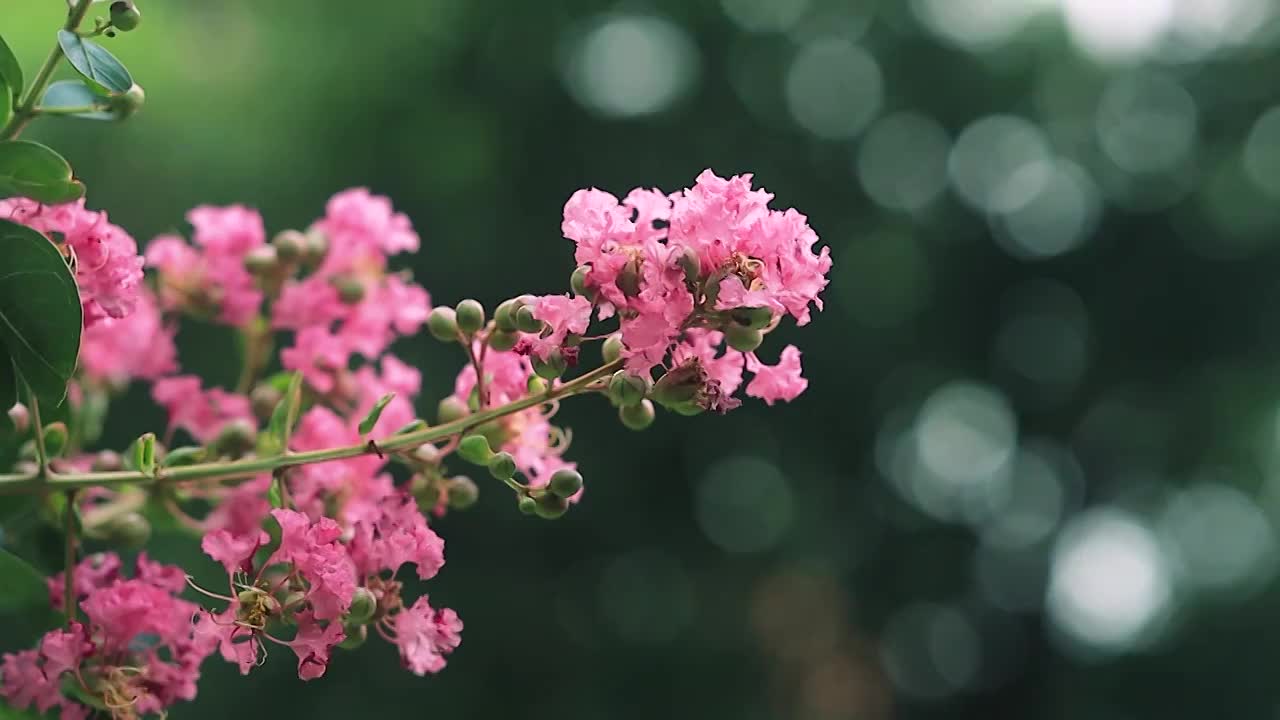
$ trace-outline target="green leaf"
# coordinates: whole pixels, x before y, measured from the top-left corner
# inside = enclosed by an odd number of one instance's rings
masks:
[[[58,249],[44,236],[26,227],[0,219],[0,255],[4,260],[0,267],[0,341],[8,350],[18,375],[37,396],[51,407],[60,405],[66,393],[66,386],[76,368],[82,324],[81,304],[74,277]]]
[[[6,77],[0,72],[0,126],[7,124],[12,116],[13,104],[13,94],[8,87]]]
[[[133,456],[134,465],[139,472],[149,476],[154,474],[156,466],[156,437],[154,433],[146,433],[138,438],[134,443]]]
[[[272,508],[284,508],[283,490],[282,486],[283,480],[279,474],[273,474],[272,480],[268,492],[268,499]]]
[[[84,193],[84,186],[72,177],[71,167],[63,157],[48,147],[35,142],[15,140],[0,142],[0,198],[16,196],[30,198],[46,204],[59,204],[81,198]]]
[[[18,391],[16,378],[12,362],[4,345],[0,342],[0,410],[5,411],[6,418],[8,409],[18,402]]]
[[[67,58],[75,70],[81,74],[91,87],[104,94],[115,94],[127,92],[134,84],[130,72],[108,50],[91,40],[81,37],[74,32],[61,29],[58,33],[58,42]]]
[[[83,82],[76,80],[65,80],[52,83],[45,93],[40,103],[40,108],[65,108],[91,106],[102,107],[98,111],[64,114],[59,116],[96,120],[117,120],[119,115],[109,110],[97,94]]]
[[[0,548],[0,585],[4,590],[0,595],[0,627],[4,628],[5,643],[16,643],[19,648],[33,643],[43,632],[57,624],[58,614],[50,606],[48,589],[44,576],[25,561],[6,549]]]
[[[206,448],[195,446],[185,446],[172,449],[163,458],[162,466],[166,468],[180,467],[199,463],[205,460],[207,453]]]
[[[266,432],[259,439],[259,453],[266,456],[282,453],[287,449],[293,428],[297,421],[300,411],[302,378],[301,373],[295,372],[290,375],[289,382],[271,415]]]
[[[359,424],[358,429],[362,435],[369,434],[374,428],[387,404],[395,397],[395,393],[387,393],[378,399],[374,406]]]
[[[0,698],[0,720],[43,720],[44,714],[38,712],[33,705],[29,709],[20,710],[15,708],[10,705],[2,698]]]
[[[21,67],[12,51],[2,37],[0,37],[0,76],[4,77],[7,86],[14,97],[21,93],[23,86],[23,76]]]

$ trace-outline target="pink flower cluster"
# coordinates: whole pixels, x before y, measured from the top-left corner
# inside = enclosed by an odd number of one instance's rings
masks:
[[[245,265],[248,254],[265,243],[265,229],[260,215],[255,211],[240,205],[225,207],[201,206],[191,210],[186,217],[193,228],[193,245],[176,235],[165,235],[153,239],[146,250],[146,264],[161,273],[160,298],[165,309],[181,309],[209,315],[228,325],[241,326],[253,318],[262,303],[263,293]]]
[[[122,577],[120,559],[112,553],[87,557],[76,567],[74,588],[86,622],[71,622],[67,628],[48,631],[35,649],[3,655],[0,695],[17,708],[33,707],[42,713],[59,706],[63,720],[80,720],[88,717],[95,707],[106,708],[117,716],[131,717],[162,712],[179,701],[194,699],[200,665],[214,647],[200,635],[191,621],[199,606],[178,597],[185,587],[185,573],[179,568],[152,562],[143,554],[137,558],[134,578]],[[61,608],[62,576],[50,578],[50,594],[55,607]]]
[[[74,258],[77,283],[81,297],[85,326],[89,327],[107,318],[122,318],[130,314],[137,303],[143,277],[143,259],[139,257],[136,243],[125,231],[108,221],[106,213],[86,210],[83,200],[59,205],[44,205],[22,197],[0,201],[0,216],[49,235],[60,236],[64,254]]]

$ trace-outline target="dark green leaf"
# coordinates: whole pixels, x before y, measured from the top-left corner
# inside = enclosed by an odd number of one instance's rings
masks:
[[[44,613],[49,607],[49,597],[45,578],[25,561],[5,549],[0,549],[0,587],[4,587],[4,592],[0,594],[0,613],[10,617],[31,612]]]
[[[34,142],[17,140],[0,142],[0,198],[16,196],[26,197],[48,204],[64,203],[83,197],[85,186],[73,179],[71,167],[63,157],[48,147]]]
[[[378,421],[383,411],[389,402],[395,397],[395,393],[387,393],[380,398],[358,426],[358,430],[362,435],[370,433]]]
[[[18,402],[18,390],[12,362],[9,357],[7,349],[0,342],[0,410],[4,411],[7,418],[7,410]]]
[[[0,219],[0,255],[5,259],[0,268],[0,341],[8,350],[18,375],[40,399],[51,407],[60,405],[77,362],[82,324],[81,304],[74,278],[59,250],[44,236],[26,227]]]
[[[61,116],[97,120],[115,120],[118,116],[109,110],[103,102],[102,98],[84,83],[77,80],[66,80],[53,83],[46,91],[40,103],[41,108],[63,108],[93,106],[103,108],[97,111],[61,115]]]
[[[8,86],[7,81],[3,74],[0,74],[0,126],[7,124],[12,116],[13,104],[13,95]]]
[[[2,37],[0,37],[0,76],[4,77],[7,86],[15,97],[23,90],[23,76],[21,67],[12,51]]]
[[[127,69],[105,48],[93,41],[82,37],[71,31],[61,29],[58,33],[59,44],[71,64],[91,86],[103,94],[116,94],[125,92],[133,86],[133,80]]]
[[[44,714],[37,712],[34,706],[24,710],[20,710],[8,705],[4,699],[0,697],[0,720],[42,720],[45,716]]]
[[[259,441],[259,452],[263,455],[272,455],[284,452],[288,447],[292,431],[299,415],[301,403],[301,388],[302,380],[301,373],[296,372],[291,374],[288,385],[285,389],[281,398],[274,409],[268,423],[268,428]]]
[[[172,449],[165,456],[162,463],[163,467],[169,468],[185,466],[195,464],[204,461],[208,451],[204,447],[192,446],[186,446]]]

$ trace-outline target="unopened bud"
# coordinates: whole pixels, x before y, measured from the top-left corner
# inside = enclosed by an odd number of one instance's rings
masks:
[[[116,119],[125,119],[136,113],[145,104],[145,92],[141,86],[134,84],[124,92],[110,96],[107,101],[110,110]]]
[[[652,389],[651,396],[658,403],[673,409],[678,405],[696,400],[706,381],[706,373],[698,362],[686,362],[668,371],[659,378]]]
[[[556,519],[564,515],[569,510],[569,502],[567,499],[551,493],[547,493],[537,499],[535,511],[538,517],[545,519]]]
[[[8,415],[10,420],[13,424],[17,433],[20,434],[24,433],[30,428],[30,414],[25,405],[19,403],[12,406],[8,411]]]
[[[244,262],[246,269],[256,275],[266,275],[275,271],[278,266],[277,252],[273,245],[262,245],[252,249],[245,255]]]
[[[465,461],[478,465],[486,465],[493,454],[488,441],[483,435],[468,435],[460,440],[457,450],[458,455]]]
[[[254,387],[250,394],[250,401],[253,412],[257,417],[263,420],[269,419],[282,397],[281,391],[270,385],[263,383]]]
[[[509,351],[515,346],[519,339],[519,333],[496,330],[488,335],[488,344],[495,350],[501,352]]]
[[[722,278],[717,273],[708,278],[703,290],[706,303],[709,307],[714,307],[717,302]]]
[[[287,262],[293,262],[302,257],[307,251],[308,241],[306,236],[298,230],[289,229],[279,232],[272,240],[272,244],[276,249],[278,259]]]
[[[650,388],[652,381],[643,376],[639,376],[620,370],[611,377],[608,387],[608,393],[611,400],[619,406],[630,406],[638,404],[645,396]]]
[[[306,241],[306,256],[308,260],[313,263],[318,263],[327,254],[328,246],[328,239],[325,233],[315,228],[311,228],[305,233]]]
[[[68,440],[68,432],[66,424],[62,422],[54,422],[45,426],[43,433],[43,438],[44,448],[48,457],[56,457],[60,456],[66,448]]]
[[[485,312],[482,304],[473,299],[467,299],[460,302],[455,308],[455,320],[458,329],[469,335],[473,334],[482,328],[485,323]]]
[[[591,269],[590,266],[583,265],[577,267],[571,276],[570,281],[571,288],[575,294],[583,296],[589,296],[590,291],[586,282]]]
[[[623,425],[629,429],[639,431],[648,428],[655,421],[655,410],[652,402],[644,398],[640,403],[619,408],[619,418]]]
[[[538,504],[535,499],[527,495],[521,495],[519,498],[517,507],[522,514],[529,515],[534,515],[537,511]]]
[[[464,510],[472,506],[478,501],[479,495],[478,485],[467,476],[455,476],[449,480],[446,489],[449,506],[457,510]]]
[[[349,609],[344,619],[344,625],[363,625],[372,620],[377,610],[377,599],[373,592],[365,587],[357,587],[353,595]]]
[[[567,468],[563,468],[553,473],[548,484],[548,490],[553,494],[562,498],[569,498],[581,491],[583,484],[583,478],[577,471]]]
[[[768,326],[773,320],[772,310],[766,307],[738,307],[729,312],[732,321],[738,325],[755,329],[762,329]]]
[[[366,626],[362,625],[353,625],[343,624],[343,631],[345,636],[343,640],[338,643],[338,647],[345,650],[353,650],[359,648],[367,641],[368,635],[368,630]]]
[[[335,276],[330,281],[337,291],[340,300],[343,304],[350,305],[354,305],[360,303],[364,298],[366,294],[364,286],[360,281],[355,278],[342,276]]]
[[[95,455],[91,469],[93,472],[106,472],[122,470],[124,466],[122,458],[117,452],[110,450],[102,450]]]
[[[428,318],[428,329],[432,336],[441,341],[448,342],[453,342],[457,340],[458,328],[455,312],[453,308],[442,306],[433,309]]]
[[[614,333],[607,338],[602,345],[602,354],[603,358],[606,363],[611,363],[620,359],[622,352],[625,348],[620,333]]]
[[[638,257],[634,257],[627,261],[617,275],[615,282],[617,286],[623,293],[626,297],[634,297],[639,295],[642,277],[641,273],[640,260]]]
[[[437,410],[438,424],[444,424],[449,423],[460,419],[469,415],[470,411],[467,407],[466,403],[454,396],[444,397],[439,403]]]
[[[244,419],[236,419],[226,423],[219,432],[213,443],[213,447],[217,452],[235,456],[241,455],[254,447],[256,428],[248,421]]]
[[[506,332],[513,332],[517,330],[515,313],[518,309],[520,304],[518,300],[513,298],[504,301],[497,306],[494,313],[494,318],[496,326],[499,330]]]
[[[104,538],[111,542],[134,548],[144,546],[151,536],[151,524],[140,514],[136,512],[131,512],[112,519],[103,529]]]
[[[683,247],[676,259],[677,263],[684,272],[686,281],[691,285],[696,284],[697,280],[701,273],[701,263],[697,253],[694,249],[687,246]]]
[[[536,356],[531,358],[531,363],[536,374],[540,377],[549,380],[557,378],[564,373],[567,368],[567,362],[560,350],[556,349],[551,351],[545,361],[538,358]]]
[[[118,0],[110,5],[110,16],[112,27],[122,32],[128,32],[137,28],[141,21],[141,13],[131,0]]]
[[[509,452],[502,451],[495,454],[489,458],[487,465],[489,471],[496,479],[505,480],[512,478],[516,471],[516,466],[514,458]]]
[[[163,466],[167,468],[178,467],[186,465],[196,464],[205,458],[206,452],[204,448],[192,446],[177,447],[166,453],[163,459]]]
[[[412,452],[412,456],[417,460],[425,464],[431,465],[438,464],[440,457],[440,452],[438,447],[430,443],[426,443],[415,448]]]
[[[546,392],[548,386],[546,381],[542,378],[535,375],[531,375],[526,382],[526,388],[529,395],[534,396]]]
[[[530,333],[541,333],[544,328],[544,323],[536,318],[531,307],[524,305],[519,308],[515,314],[516,324],[518,329],[523,332]]]
[[[763,342],[763,335],[759,329],[735,324],[731,324],[724,329],[726,343],[732,348],[741,352],[752,352]]]

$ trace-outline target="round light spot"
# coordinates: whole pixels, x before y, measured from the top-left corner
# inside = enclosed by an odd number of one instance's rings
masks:
[[[1268,581],[1274,575],[1276,555],[1276,534],[1258,504],[1236,488],[1218,483],[1203,483],[1191,487],[1175,496],[1161,518],[1160,529],[1173,547],[1175,564],[1181,577],[1194,586],[1219,590],[1253,588]]]
[[[998,363],[1043,390],[1062,390],[1071,388],[1078,382],[1087,368],[1089,360],[1089,320],[1086,308],[1077,293],[1071,287],[1052,281],[1034,280],[1020,284],[1010,291],[1002,303],[1007,313],[994,342],[994,356]]]
[[[641,15],[618,15],[607,17],[585,32],[571,50],[566,72],[567,86],[581,105],[605,115],[626,117],[656,113],[668,107],[690,87],[698,71],[699,61],[696,49],[686,30],[663,18]]]
[[[981,483],[990,478],[1008,462],[1013,452],[1017,430],[1014,415],[1003,395],[993,388],[965,381],[956,381],[940,387],[925,402],[918,417],[916,428],[917,449],[922,463],[933,474],[946,481],[962,485]]]
[[[1033,449],[1020,449],[1014,460],[1012,475],[1004,505],[983,529],[983,540],[995,546],[1012,547],[1024,547],[1036,544],[1047,538],[1057,526],[1067,501],[1066,490],[1051,459]]]
[[[745,30],[752,32],[783,32],[795,26],[804,16],[811,6],[810,0],[721,0],[722,7],[727,16],[736,24]]]
[[[900,691],[916,698],[928,700],[940,699],[970,687],[975,683],[982,664],[982,639],[970,619],[952,607],[929,604],[918,604],[907,607],[890,618],[882,635],[881,658],[891,680]]]
[[[1248,177],[1262,190],[1272,198],[1280,198],[1280,105],[1266,111],[1256,120],[1249,133],[1243,147],[1243,164]]]
[[[671,643],[692,621],[695,601],[693,586],[687,573],[671,555],[657,550],[641,550],[617,557],[603,572],[600,578],[599,599],[603,615],[621,638],[637,645],[659,645]]]
[[[1190,94],[1174,80],[1162,74],[1142,72],[1121,76],[1109,83],[1100,100],[1095,119],[1095,125],[1100,144],[1109,159],[1126,172],[1135,174],[1167,172],[1177,169],[1194,149],[1198,122],[1196,105]]]
[[[702,530],[711,541],[728,552],[755,552],[769,549],[781,540],[791,525],[793,506],[792,493],[786,479],[775,465],[756,457],[738,456],[722,460],[709,469],[698,488],[697,517]]]
[[[1009,213],[1020,208],[1037,196],[1049,181],[1053,173],[1048,144],[1038,127],[1018,116],[992,115],[976,120],[961,132],[948,158],[948,173],[961,199],[974,208],[983,212]]]
[[[898,113],[879,119],[869,128],[857,155],[856,170],[863,187],[871,198],[883,207],[896,210],[917,211],[932,203],[945,188],[947,155],[950,144],[949,136],[940,124],[928,117],[912,113]]]
[[[1063,532],[1053,549],[1047,603],[1049,614],[1056,627],[1070,640],[1101,650],[1121,650],[1139,643],[1142,635],[1169,606],[1171,599],[1169,570],[1160,547],[1147,527],[1128,513],[1114,509],[1098,509],[1077,516]]]
[[[1087,173],[1080,167],[1068,161],[1060,159],[1054,162],[1046,180],[1040,184],[1039,190],[1020,206],[992,220],[998,242],[1014,257],[1031,260],[1051,258],[1081,247],[1092,234],[1096,227],[1102,207],[1099,191]],[[1035,170],[1021,170],[1014,177],[1027,172],[1040,173],[1038,165]]]
[[[1127,0],[1121,3],[1114,0],[1060,0],[1067,25],[1073,40],[1077,46],[1094,57],[1105,61],[1120,60],[1143,55],[1154,47],[1173,20],[1174,0]]]
[[[981,50],[1002,44],[1026,25],[1027,21],[1046,6],[1051,4],[1053,0],[912,0],[911,8],[916,16],[931,32],[946,41],[970,49]]]
[[[853,137],[860,133],[879,111],[883,97],[883,83],[879,66],[870,54],[852,43],[840,38],[824,38],[805,45],[792,62],[787,75],[785,88],[788,107],[796,122],[811,133],[826,139],[843,139]]]

